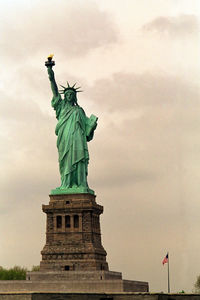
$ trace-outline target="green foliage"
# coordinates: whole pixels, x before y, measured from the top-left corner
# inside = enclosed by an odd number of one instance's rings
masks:
[[[40,266],[38,265],[36,266],[32,266],[31,272],[32,270],[32,272],[36,272],[40,271]]]
[[[18,266],[15,266],[11,268],[7,269],[0,266],[0,280],[25,280],[26,278],[26,273],[28,270],[27,268]],[[31,271],[34,272],[38,271],[40,270],[40,266],[32,266]]]
[[[26,279],[26,275],[27,269],[23,267],[15,266],[9,269],[6,269],[0,266],[0,280],[24,280]]]
[[[195,283],[194,286],[194,292],[196,293],[200,293],[200,274],[199,277],[198,275]]]

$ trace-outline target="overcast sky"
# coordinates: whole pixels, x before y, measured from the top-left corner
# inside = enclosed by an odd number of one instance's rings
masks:
[[[29,267],[40,264],[40,252],[45,242],[45,216],[41,209],[42,204],[48,204],[50,190],[58,186],[60,182],[57,159],[56,138],[54,131],[56,119],[50,103],[52,97],[46,69],[44,63],[48,54],[53,53],[56,64],[54,68],[58,84],[66,85],[67,79],[71,84],[77,82],[85,92],[79,94],[78,102],[84,109],[87,115],[93,114],[99,117],[98,125],[94,139],[90,143],[89,186],[96,191],[98,203],[104,206],[104,213],[101,218],[101,225],[103,244],[108,254],[107,258],[111,271],[122,271],[124,279],[143,280],[149,282],[151,291],[167,291],[167,266],[162,267],[162,261],[168,250],[170,254],[171,286],[174,293],[183,290],[190,292],[200,270],[200,86],[200,38],[199,34],[200,4],[198,0],[34,0],[1,0],[0,55],[0,86],[1,100],[0,136],[1,140],[0,157],[1,161],[0,176],[0,265],[7,267],[18,265]]]

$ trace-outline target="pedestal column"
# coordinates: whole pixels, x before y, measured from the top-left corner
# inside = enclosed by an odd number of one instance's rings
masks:
[[[42,208],[47,215],[46,232],[46,244],[41,252],[42,256],[42,260],[40,264],[40,271],[83,271],[108,270],[108,265],[106,261],[106,256],[107,254],[102,245],[101,240],[100,220],[99,217],[103,212],[103,207],[95,202],[95,196],[90,194],[64,194],[62,195],[50,195],[50,201],[48,205],[43,205]]]

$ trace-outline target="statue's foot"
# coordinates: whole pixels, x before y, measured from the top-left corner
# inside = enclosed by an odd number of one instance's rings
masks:
[[[61,184],[61,186],[54,188],[57,190],[61,190],[71,188],[67,186],[62,186]]]

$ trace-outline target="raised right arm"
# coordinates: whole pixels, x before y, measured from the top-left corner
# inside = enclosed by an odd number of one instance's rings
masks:
[[[48,73],[51,86],[51,87],[53,94],[54,97],[57,97],[59,93],[58,94],[58,89],[55,79],[54,74],[54,70],[53,72],[52,66],[48,66],[47,69]]]

